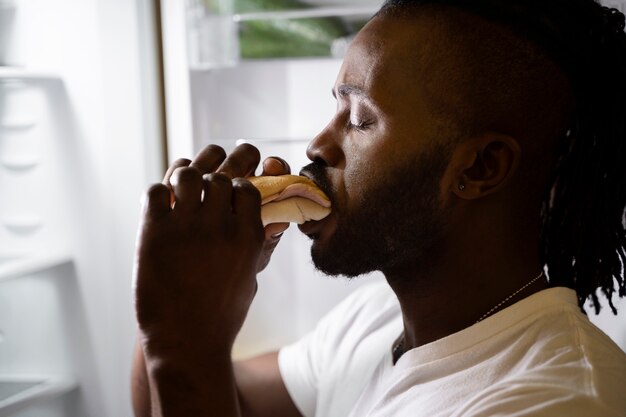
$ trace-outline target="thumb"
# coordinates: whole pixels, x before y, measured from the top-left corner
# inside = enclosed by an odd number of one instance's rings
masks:
[[[291,172],[289,164],[283,159],[278,157],[269,157],[263,161],[263,169],[262,176],[272,176],[289,174]]]

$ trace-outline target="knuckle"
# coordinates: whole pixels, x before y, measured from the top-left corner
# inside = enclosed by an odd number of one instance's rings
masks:
[[[180,167],[187,166],[190,164],[191,164],[191,160],[186,158],[178,158],[180,159],[176,159],[172,164],[172,166],[176,167]]]
[[[207,153],[209,153],[217,155],[223,158],[225,158],[227,154],[226,153],[226,152],[221,146],[213,144],[209,144],[206,148]]]
[[[213,183],[231,184],[232,183],[231,179],[227,174],[220,172],[216,172],[212,173],[206,174],[203,177],[204,180]]]
[[[260,156],[260,152],[256,147],[251,144],[247,143],[243,143],[237,146],[237,150],[243,152],[243,153],[256,154]]]
[[[178,167],[173,173],[169,181],[174,188],[176,188],[182,184],[185,184],[201,182],[201,173],[196,169],[192,167]]]
[[[153,199],[157,198],[166,194],[169,196],[170,191],[168,187],[160,183],[155,183],[148,188],[145,193],[148,199]]]
[[[239,192],[248,197],[257,199],[261,202],[261,196],[259,190],[253,186],[251,182],[244,178],[234,178],[233,181],[233,188]]]
[[[193,167],[182,167],[177,169],[175,174],[178,176],[179,181],[192,181],[201,178],[201,174],[199,170],[197,168]]]

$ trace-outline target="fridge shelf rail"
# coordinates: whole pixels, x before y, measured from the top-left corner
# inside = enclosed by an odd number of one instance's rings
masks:
[[[263,12],[256,12],[237,14],[233,15],[233,20],[236,22],[256,21],[263,20],[292,19],[311,18],[338,17],[342,17],[366,15],[373,15],[378,9],[378,7],[366,6],[353,6],[351,7],[322,7],[298,10],[271,11]]]
[[[61,77],[57,74],[52,72],[41,71],[28,69],[17,67],[0,66],[0,82],[4,81],[31,82],[38,82],[61,81]]]
[[[27,171],[36,168],[41,162],[39,157],[34,155],[26,155],[22,156],[11,156],[0,158],[0,165],[1,165],[8,170],[15,171]]]
[[[63,253],[54,253],[54,254],[19,256],[9,256],[0,254],[0,283],[3,281],[29,275],[69,263],[74,260],[70,255]]]
[[[19,410],[43,401],[50,399],[69,393],[78,387],[77,382],[72,378],[68,376],[44,376],[40,375],[30,376],[8,376],[0,375],[0,417],[9,416]]]

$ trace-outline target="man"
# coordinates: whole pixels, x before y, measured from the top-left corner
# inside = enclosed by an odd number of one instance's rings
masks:
[[[383,271],[389,287],[373,286],[357,292],[322,320],[316,330],[291,347],[233,365],[229,352],[256,291],[256,271],[265,265],[285,225],[270,225],[264,232],[260,220],[260,195],[245,178],[253,173],[259,161],[258,150],[243,145],[227,156],[217,147],[207,147],[192,161],[179,160],[170,168],[163,183],[148,190],[138,241],[135,277],[139,341],[134,370],[134,403],[137,416],[216,416],[626,416],[626,355],[587,320],[578,307],[588,298],[599,308],[596,293],[626,295],[622,266],[625,260],[623,215],[626,202],[626,80],[626,39],[623,15],[588,0],[389,0],[353,41],[332,91],[337,100],[337,114],[307,148],[312,163],[301,172],[319,184],[332,200],[331,216],[299,227],[312,239],[312,257],[317,268],[329,274],[352,276],[375,270]],[[273,157],[264,162],[265,175],[288,173],[288,165]]]

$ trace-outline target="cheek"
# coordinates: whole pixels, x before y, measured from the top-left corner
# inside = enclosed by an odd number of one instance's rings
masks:
[[[385,156],[378,153],[372,153],[362,152],[353,158],[346,165],[344,173],[344,183],[348,209],[357,208],[364,205],[367,199],[372,198],[371,189],[378,189],[378,184],[385,182],[389,173],[394,171]]]
[[[346,139],[343,144],[343,150],[345,157],[345,165],[343,175],[343,179],[348,208],[363,204],[363,200],[368,197],[368,190],[375,189],[378,184],[393,183],[393,176],[398,166],[405,164],[407,160],[412,158],[411,153],[417,151],[401,141],[407,135],[399,135],[387,129],[381,122],[375,132],[369,132]]]

